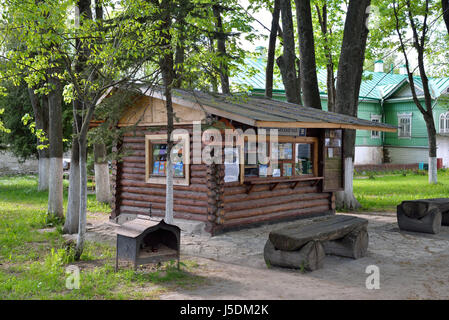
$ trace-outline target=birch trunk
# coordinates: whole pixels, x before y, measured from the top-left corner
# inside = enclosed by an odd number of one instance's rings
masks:
[[[63,149],[62,112],[62,88],[60,80],[50,76],[49,83],[53,86],[53,90],[48,94],[49,110],[49,155],[50,159],[49,184],[48,209],[48,214],[62,219],[64,218],[63,205]]]
[[[363,63],[365,58],[366,44],[369,31],[366,26],[367,16],[366,12],[367,8],[370,4],[370,0],[350,0],[346,17],[340,59],[338,69],[336,92],[335,111],[339,113],[356,117],[358,112],[358,104],[359,94],[363,70]],[[355,130],[343,130],[343,149],[345,173],[344,186],[344,191],[336,192],[337,207],[356,209],[360,206],[353,194],[353,162],[355,150]]]
[[[49,131],[49,119],[48,100],[47,96],[42,97],[42,103],[35,91],[36,88],[28,88],[28,91],[35,118],[36,125],[36,129],[41,129],[48,138]],[[45,145],[45,148],[38,150],[38,191],[44,191],[48,190],[49,186],[49,152],[47,143],[43,143],[40,141],[37,142],[38,146]]]
[[[344,191],[339,191],[335,193],[336,197],[336,201],[337,207],[342,208],[354,210],[362,207],[355,197],[353,191],[353,180],[354,166],[352,157],[347,157],[344,161]]]
[[[79,260],[84,248],[84,244],[86,229],[86,223],[87,201],[87,168],[86,164],[87,154],[87,139],[85,136],[79,138],[79,170],[80,174],[79,181],[80,179],[79,200],[79,221],[77,243],[76,248],[75,259]]]
[[[48,153],[44,153],[39,151],[38,168],[38,191],[47,191],[49,187],[49,174],[50,162],[48,157]]]
[[[66,214],[65,225],[64,223],[63,233],[69,234],[73,234],[78,233],[79,219],[80,195],[80,177],[79,154],[79,144],[78,140],[75,136],[72,142],[71,157],[70,172],[69,179],[68,202]]]
[[[429,162],[428,171],[429,169],[428,173],[429,183],[431,184],[435,184],[438,182],[437,175],[437,158],[435,157],[429,157],[428,164]]]
[[[106,157],[106,147],[103,143],[94,144],[94,157],[95,161],[94,165],[95,175],[95,181],[96,201],[103,203],[109,203],[111,199],[109,170],[108,163]]]
[[[165,222],[169,224],[173,224],[173,172],[172,157],[171,153],[173,145],[172,138],[171,136],[174,129],[174,118],[172,98],[172,86],[175,78],[174,65],[173,50],[169,49],[164,51],[164,56],[160,59],[159,63],[163,80],[164,88],[164,93],[166,100],[167,128],[167,156],[166,179],[166,187]],[[171,26],[171,7],[172,3],[168,0],[163,0],[160,5],[163,24],[161,26],[161,30],[169,30]],[[170,33],[162,32],[162,45],[165,45],[170,48],[171,38]],[[220,74],[222,78],[222,89],[225,91],[227,72],[222,70]],[[218,20],[221,24],[220,16],[218,9],[214,7],[214,16],[218,12]],[[219,44],[218,49],[221,55],[223,53]],[[221,26],[220,24],[216,27],[220,30]]]

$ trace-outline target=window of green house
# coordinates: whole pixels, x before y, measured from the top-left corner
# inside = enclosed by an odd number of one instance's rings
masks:
[[[381,121],[381,115],[371,115],[371,121],[373,122],[380,123]],[[371,138],[374,139],[379,139],[380,137],[380,132],[378,131],[371,131]]]
[[[440,125],[439,132],[442,133],[449,133],[449,112],[445,112],[447,113],[442,113],[440,116]]]
[[[398,137],[401,138],[411,138],[411,119],[412,115],[411,113],[409,114],[398,114],[398,128],[399,126],[398,133]]]

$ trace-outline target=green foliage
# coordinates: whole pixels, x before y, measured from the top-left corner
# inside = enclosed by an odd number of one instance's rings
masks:
[[[4,109],[4,114],[1,115],[5,127],[11,132],[8,134],[0,133],[0,144],[7,145],[9,150],[22,162],[30,158],[38,156],[38,150],[46,147],[37,145],[37,140],[44,142],[48,140],[45,133],[41,130],[36,130],[32,108],[26,84],[22,82],[15,86],[11,81],[5,81],[0,84],[8,91],[6,95],[0,95],[0,109]],[[70,145],[68,139],[72,132],[71,123],[73,116],[69,105],[63,103],[63,137],[67,140],[64,140],[64,150],[68,149]]]
[[[393,8],[392,1],[386,0],[372,0],[370,5],[376,9],[378,20],[374,28],[370,28],[367,50],[367,57],[371,62],[376,60],[382,58],[386,64],[385,68],[390,68],[391,62],[397,67],[405,62],[403,56],[399,49],[399,41],[396,29],[396,21]],[[449,76],[449,68],[447,64],[449,39],[441,18],[441,1],[430,1],[429,6],[427,20],[427,33],[425,39],[426,44],[424,55],[427,72],[433,76]],[[407,52],[410,56],[414,48],[414,42],[410,28],[409,12],[410,12],[421,38],[426,9],[426,1],[422,0],[410,1],[410,10],[407,5],[407,0],[395,0],[396,7],[398,8],[399,28],[404,40]],[[372,62],[369,67],[373,67]]]

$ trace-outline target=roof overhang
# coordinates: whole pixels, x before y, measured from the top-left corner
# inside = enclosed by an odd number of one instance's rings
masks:
[[[388,128],[384,127],[350,124],[328,123],[321,123],[299,122],[287,122],[265,121],[256,121],[256,127],[289,128],[314,128],[337,129],[343,129],[366,130],[378,131],[389,132],[395,132],[398,130],[395,128]]]

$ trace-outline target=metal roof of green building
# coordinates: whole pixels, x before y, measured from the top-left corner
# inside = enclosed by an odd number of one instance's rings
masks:
[[[399,74],[379,72],[364,71],[363,77],[360,89],[359,99],[363,101],[378,100],[386,99],[390,96],[404,84],[408,82],[408,76],[403,74]],[[240,66],[239,71],[231,77],[231,84],[246,88],[250,91],[265,91],[265,73],[266,63],[265,59],[259,58],[246,58],[243,66]],[[449,77],[445,78],[429,78],[431,94],[434,98],[438,97],[443,93],[449,93],[448,89],[449,85]],[[326,95],[327,70],[319,69],[317,73],[320,91],[321,95]],[[273,90],[278,91],[284,91],[284,87],[280,76],[275,74],[273,81]],[[420,77],[414,76],[415,85],[422,89],[422,82]]]

